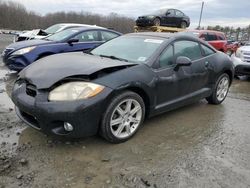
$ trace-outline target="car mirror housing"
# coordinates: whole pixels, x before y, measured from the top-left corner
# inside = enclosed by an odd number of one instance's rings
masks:
[[[179,69],[179,67],[184,66],[190,66],[192,63],[191,59],[187,57],[183,56],[178,56],[180,57],[177,57],[176,61],[176,65],[174,69],[176,71],[180,70]]]
[[[79,42],[79,39],[69,39],[67,42],[68,44],[72,46],[74,42],[75,43]]]

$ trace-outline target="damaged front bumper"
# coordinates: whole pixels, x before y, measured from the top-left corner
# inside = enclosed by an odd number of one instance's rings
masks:
[[[106,108],[107,104],[107,99],[112,90],[109,88],[105,88],[102,93],[94,97],[89,99],[67,102],[54,102],[48,101],[48,92],[43,90],[31,91],[31,88],[29,84],[24,82],[20,83],[17,82],[14,87],[12,94],[12,99],[16,107],[16,112],[20,119],[30,126],[34,128],[47,134],[50,134],[72,138],[77,138],[95,135],[98,131],[100,121],[103,113]],[[74,130],[70,131],[65,130],[64,124],[65,122],[71,124]]]

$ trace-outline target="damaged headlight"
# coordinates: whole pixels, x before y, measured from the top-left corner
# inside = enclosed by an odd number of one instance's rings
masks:
[[[74,81],[76,82],[71,82],[63,84],[57,87],[50,92],[48,97],[49,101],[69,101],[85,99],[93,97],[103,91],[104,88],[105,87],[94,83],[78,81]]]
[[[241,59],[242,61],[244,59],[243,54],[241,50],[242,49],[238,49],[235,54],[235,56]]]
[[[37,47],[35,46],[31,46],[33,47],[29,47],[18,50],[11,54],[14,55],[22,55],[27,53],[31,51]]]

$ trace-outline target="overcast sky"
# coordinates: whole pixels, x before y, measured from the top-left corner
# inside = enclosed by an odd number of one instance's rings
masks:
[[[181,10],[185,13],[190,16],[191,20],[191,27],[196,27],[198,23],[201,5],[202,0],[105,0],[38,0],[12,0],[22,3],[28,10],[32,10],[44,14],[51,12],[62,11],[83,11],[102,14],[108,14],[112,12],[127,16],[134,18],[141,15],[149,13],[161,8],[176,8]],[[201,26],[214,25],[219,25],[223,26],[227,25],[236,27],[241,26],[248,26],[250,23],[250,16],[249,12],[250,4],[250,0],[204,0],[205,3],[202,23]]]

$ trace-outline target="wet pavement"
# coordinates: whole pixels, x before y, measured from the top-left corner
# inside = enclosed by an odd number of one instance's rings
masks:
[[[15,74],[8,74],[8,70],[0,65],[0,188],[5,187],[70,187],[83,188],[115,187],[119,188],[128,187],[143,187],[161,188],[170,187],[223,187],[240,188],[250,187],[250,84],[250,79],[246,77],[235,79],[227,98],[222,105],[210,105],[204,100],[168,113],[163,114],[146,121],[136,136],[127,142],[116,145],[108,143],[99,137],[94,137],[71,141],[49,137],[28,127],[17,118],[13,109],[13,105],[8,96],[16,76]],[[8,40],[0,35],[0,51],[3,46],[2,40]]]

